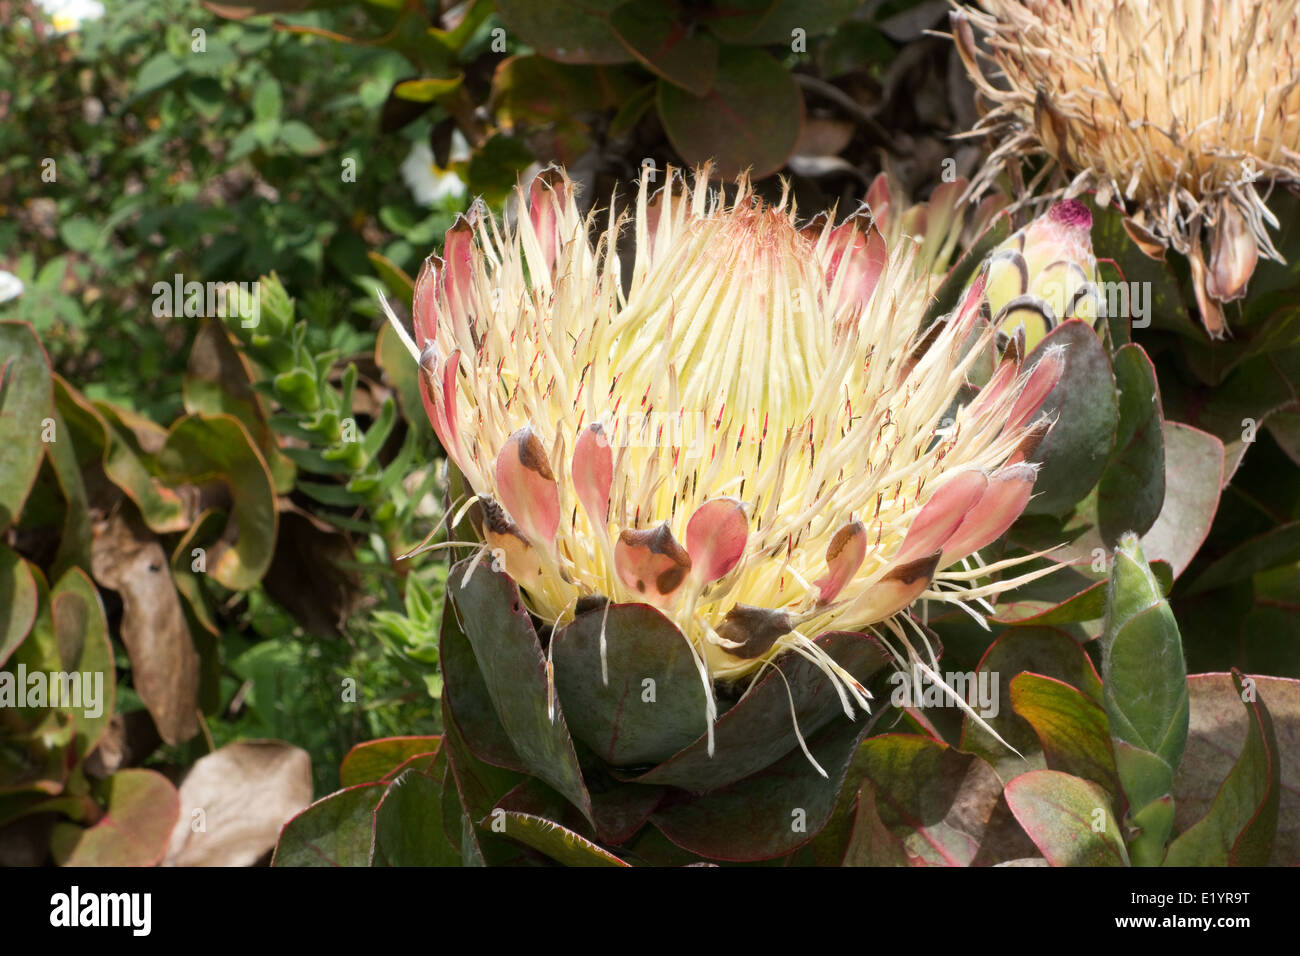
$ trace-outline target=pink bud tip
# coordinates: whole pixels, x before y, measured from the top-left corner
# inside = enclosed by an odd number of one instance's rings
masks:
[[[1078,200],[1071,199],[1059,202],[1053,205],[1048,212],[1048,218],[1053,222],[1071,228],[1091,229],[1092,221],[1092,213],[1086,204]]]
[[[748,524],[746,515],[739,501],[733,498],[721,498],[706,502],[696,509],[686,527],[686,548],[695,571],[704,582],[711,582],[728,574],[739,562],[743,555],[748,536]]]
[[[542,443],[530,426],[513,433],[497,457],[495,473],[500,498],[509,514],[532,541],[552,544],[559,526],[559,500],[558,489]]]

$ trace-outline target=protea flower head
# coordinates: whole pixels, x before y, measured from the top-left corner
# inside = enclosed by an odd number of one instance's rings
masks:
[[[966,8],[951,15],[958,48],[980,92],[994,105],[977,128],[992,132],[1000,144],[983,176],[986,181],[999,167],[1035,153],[1045,154],[1071,179],[1059,190],[1069,197],[1094,188],[1099,207],[1116,201],[1125,212],[1128,232],[1147,253],[1159,258],[1169,245],[1189,259],[1203,321],[1213,337],[1225,334],[1221,303],[1242,297],[1260,255],[1282,261],[1268,234],[1279,223],[1260,197],[1277,184],[1300,185],[1300,4],[1270,0],[998,0],[981,0],[982,9]],[[996,68],[985,77],[974,30],[984,33]]]
[[[1024,457],[1046,430],[1034,413],[1062,374],[1062,355],[1050,349],[1030,368],[1009,356],[974,401],[962,402],[968,368],[996,331],[980,318],[984,281],[977,280],[951,315],[925,329],[919,326],[963,218],[955,199],[967,184],[952,184],[939,208],[880,221],[921,225],[923,233],[887,241],[866,208],[839,225],[823,214],[801,229],[789,195],[765,205],[743,177],[730,195],[709,188],[706,170],[688,187],[676,172],[654,196],[644,176],[630,215],[580,216],[569,178],[552,169],[519,191],[515,222],[505,227],[478,212],[448,230],[443,259],[430,257],[415,286],[413,354],[420,363],[426,408],[445,451],[473,492],[485,547],[521,587],[529,609],[548,624],[563,625],[595,598],[652,605],[675,624],[691,647],[713,711],[713,683],[755,677],[778,655],[790,649],[817,663],[835,683],[848,713],[851,698],[867,708],[867,692],[812,640],[827,631],[889,631],[898,665],[934,672],[923,629],[905,610],[915,601],[976,602],[1024,580],[995,580],[1016,559],[984,566],[974,554],[1003,534],[1027,504],[1037,471]],[[630,275],[619,255],[631,243]]]

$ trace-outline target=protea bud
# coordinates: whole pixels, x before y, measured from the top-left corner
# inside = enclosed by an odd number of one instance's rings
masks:
[[[520,192],[517,219],[507,228],[480,216],[458,222],[448,233],[444,261],[432,257],[416,284],[412,352],[420,361],[426,404],[437,435],[482,509],[486,541],[523,589],[530,610],[549,625],[563,626],[594,599],[652,605],[679,628],[697,661],[710,703],[715,682],[747,678],[790,649],[816,663],[836,684],[843,701],[867,706],[865,690],[813,640],[827,631],[889,631],[903,666],[929,666],[912,650],[916,624],[904,611],[915,601],[974,602],[1020,582],[966,561],[1005,532],[1030,498],[1037,467],[1022,460],[1026,441],[1043,436],[1034,413],[1061,375],[1061,356],[1050,351],[1031,368],[1007,360],[975,404],[956,405],[979,345],[991,346],[994,329],[979,322],[979,288],[972,289],[949,319],[923,331],[918,323],[939,280],[933,263],[952,249],[963,219],[954,199],[941,216],[912,215],[926,231],[888,243],[865,212],[837,225],[825,215],[801,230],[788,195],[772,206],[759,200],[743,177],[730,197],[709,190],[706,172],[688,189],[677,174],[654,196],[643,177],[631,216],[609,216],[593,245],[595,217],[580,216],[568,177],[551,170]],[[1027,234],[1018,251],[1037,276],[1082,255],[1074,220],[1060,215]],[[623,275],[618,245],[632,242],[631,276]]]
[[[1023,356],[1062,321],[1078,318],[1095,325],[1102,313],[1102,303],[1097,284],[1096,263],[1090,237],[1092,217],[1087,207],[1074,199],[1055,203],[1050,210],[1009,237],[990,255],[985,290],[991,319],[997,330],[999,351],[1004,351],[1010,340],[1017,340]]]
[[[1300,5],[1262,0],[1075,0],[1069,4],[1044,0],[981,0],[982,9],[966,8],[952,15],[954,39],[981,94],[993,105],[978,127],[993,133],[1000,146],[983,176],[988,182],[1001,165],[1018,163],[1026,154],[1043,153],[1066,173],[1058,191],[1070,197],[1092,187],[1100,207],[1116,201],[1125,212],[1129,234],[1147,253],[1160,258],[1168,245],[1189,258],[1203,321],[1212,336],[1225,334],[1220,303],[1241,296],[1259,255],[1282,261],[1267,232],[1278,223],[1261,198],[1276,184],[1300,185],[1300,85],[1296,84],[1295,50],[1300,43]],[[996,70],[992,80],[984,76],[975,30],[984,33]]]

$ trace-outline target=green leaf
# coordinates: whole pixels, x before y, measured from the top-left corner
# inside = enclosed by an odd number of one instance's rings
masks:
[[[1119,275],[1108,263],[1102,264],[1102,278],[1107,281],[1125,281],[1131,289],[1140,283],[1147,292],[1145,297],[1149,312],[1147,318],[1154,328],[1172,331],[1195,341],[1204,340],[1204,332],[1189,313],[1190,287],[1185,291],[1181,288],[1173,264],[1173,255],[1162,262],[1148,257],[1129,237],[1123,225],[1124,215],[1114,208],[1093,209],[1094,223],[1092,232],[1094,248],[1099,260],[1110,259],[1119,265]],[[1131,319],[1132,305],[1127,309],[1108,310],[1111,328],[1117,342],[1128,342]]]
[[[0,544],[0,666],[4,665],[10,656],[23,642],[30,632],[36,619],[38,604],[38,593],[36,581],[28,564],[23,558],[6,546]]]
[[[841,715],[807,740],[809,749],[828,776],[823,777],[799,748],[794,750],[768,768],[727,787],[694,797],[681,792],[668,796],[652,816],[650,821],[676,845],[705,858],[728,861],[757,861],[787,855],[812,840],[828,822],[857,746],[870,727],[867,717],[859,712],[854,722]]]
[[[61,379],[57,378],[56,398],[61,419],[75,437],[79,461],[84,453],[82,446],[102,451],[102,464],[106,477],[134,503],[151,530],[160,533],[184,531],[189,525],[180,496],[149,471],[137,448],[134,436],[114,409],[107,407],[99,408]]]
[[[574,832],[543,818],[523,814],[506,812],[503,817],[504,833],[508,836],[540,851],[565,866],[580,867],[627,867],[627,863],[598,845]]]
[[[81,675],[81,707],[63,707],[73,713],[76,733],[76,753],[84,758],[98,745],[113,719],[116,694],[116,674],[106,615],[97,589],[83,569],[74,567],[68,570],[55,585],[50,594],[54,635],[62,671]],[[92,714],[88,694],[93,691],[86,685],[93,682],[96,698]]]
[[[76,447],[78,443],[59,409],[62,400],[58,395],[65,387],[62,378],[55,377],[56,394],[55,407],[52,413],[56,432],[66,439],[49,443],[46,450],[57,482],[64,499],[64,515],[57,554],[48,572],[55,578],[72,566],[89,567],[91,562],[92,530],[89,497],[83,475],[81,458],[95,459],[97,447],[93,438],[89,446]],[[0,665],[4,659],[4,651],[0,650]],[[0,607],[4,598],[0,595]],[[0,639],[0,648],[4,646]]]
[[[211,415],[228,414],[238,419],[254,439],[270,470],[277,493],[287,494],[293,489],[294,463],[280,451],[278,435],[268,425],[261,399],[251,384],[252,378],[247,360],[233,344],[225,327],[216,319],[206,319],[195,336],[182,385],[182,394],[186,412]]]
[[[279,82],[272,77],[266,77],[257,86],[254,91],[251,103],[254,119],[258,123],[277,122],[280,117],[283,105],[282,95]]]
[[[1003,624],[1061,625],[1095,620],[1105,616],[1106,581],[1092,581],[1071,567],[1063,567],[1055,573],[1017,588],[1002,596],[995,606],[996,614],[989,620]]]
[[[783,45],[788,47],[793,41],[793,31],[800,28],[808,38],[829,32],[861,5],[861,0],[734,0],[727,4],[725,13],[721,11],[707,22],[710,30],[728,43],[742,43],[759,46]]]
[[[1300,561],[1300,522],[1293,522],[1272,529],[1262,534],[1244,541],[1215,561],[1190,584],[1185,593],[1190,596],[1252,577],[1259,572]]]
[[[716,162],[716,175],[727,180],[748,169],[756,180],[779,170],[794,150],[803,120],[805,106],[798,86],[781,64],[761,49],[726,48],[721,52],[713,88],[701,98],[665,81],[660,81],[657,99],[660,115],[669,140],[685,162],[694,166],[711,159]]]
[[[470,161],[468,169],[468,184],[471,191],[479,195],[490,205],[495,206],[503,202],[515,188],[519,175],[533,160],[533,155],[522,140],[499,133],[494,135],[476,151]]]
[[[557,704],[554,720],[548,712],[547,666],[541,647],[516,585],[506,575],[480,565],[466,581],[469,559],[451,568],[446,588],[457,612],[460,625],[470,643],[497,715],[519,758],[530,772],[564,795],[591,820],[591,804],[562,711]]]
[[[5,448],[5,465],[0,470],[0,532],[16,522],[38,473],[45,450],[44,432],[53,409],[53,396],[49,361],[33,329],[26,323],[0,322],[0,447]]]
[[[853,769],[865,775],[853,837],[846,856],[846,865],[898,865],[969,866],[974,862],[984,840],[988,823],[1001,797],[1002,785],[995,771],[979,757],[959,752],[935,740],[907,734],[887,734],[866,739],[860,746]],[[875,808],[866,806],[871,799]]]
[[[1125,822],[1129,830],[1128,847],[1132,865],[1141,867],[1161,865],[1165,857],[1168,839],[1173,830],[1175,805],[1173,797],[1167,794],[1149,802],[1138,811],[1130,813]]]
[[[671,621],[649,605],[621,605],[582,613],[554,636],[552,650],[556,690],[574,737],[589,746],[608,763],[617,766],[660,763],[706,733],[706,697],[688,640]],[[601,643],[602,629],[605,635],[609,681],[602,678]]]
[[[865,780],[860,787],[850,840],[844,854],[842,865],[848,867],[871,867],[880,866],[903,867],[909,865],[908,855],[902,840],[893,834],[884,823],[877,808],[876,790],[871,780]]]
[[[1035,494],[1025,510],[1030,514],[1053,514],[1061,512],[1078,502],[1096,485],[1107,465],[1115,437],[1117,412],[1114,374],[1104,347],[1090,325],[1079,320],[1069,320],[1051,331],[1027,357],[1025,367],[1032,367],[1047,349],[1065,345],[1065,367],[1060,380],[1041,406],[1041,415],[1057,417],[1056,423],[1035,451],[1034,458],[1042,464],[1035,486]]]
[[[1180,636],[1173,614],[1133,535],[1125,537],[1115,552],[1108,596],[1108,613],[1102,638],[1104,701],[1113,737],[1155,754],[1171,769],[1179,765],[1187,735],[1189,698]]]
[[[714,728],[714,753],[709,753],[707,735],[703,735],[670,759],[634,779],[639,783],[661,784],[699,792],[723,788],[757,772],[798,748],[794,721],[806,739],[834,721],[845,719],[842,704],[828,677],[810,661],[792,651],[774,660],[772,668],[733,706],[719,717]],[[888,662],[888,653],[875,638],[856,633],[832,632],[815,639],[820,648],[863,685]]]
[[[1059,771],[1039,770],[1018,776],[1006,785],[1005,796],[1013,814],[1046,859],[1054,866],[1128,866],[1129,859],[1107,795],[1099,785]]]
[[[400,866],[461,866],[460,854],[455,851],[444,832],[442,818],[442,776],[445,771],[445,754],[427,775],[412,768],[404,771],[390,783],[375,810],[373,865]]]
[[[1160,757],[1149,751],[1119,739],[1112,739],[1117,772],[1123,790],[1131,809],[1139,810],[1167,796],[1172,789],[1173,773],[1169,765]]]
[[[59,234],[66,245],[75,252],[88,253],[98,244],[100,230],[94,223],[87,219],[78,217],[61,222],[59,228]]]
[[[364,742],[356,745],[346,754],[340,766],[340,781],[343,788],[359,784],[380,781],[394,769],[414,756],[438,752],[441,740],[439,736],[402,736],[383,738]]]
[[[1098,703],[1064,682],[1032,673],[1022,673],[1011,680],[1011,703],[1017,714],[1028,722],[1038,736],[1048,769],[1057,770],[1100,784],[1113,798],[1121,794],[1105,711]]]
[[[184,66],[169,53],[160,51],[143,64],[136,78],[134,93],[134,97],[142,97],[169,84],[184,73]]]
[[[1011,686],[1018,673],[1027,672],[1064,682],[1094,701],[1101,701],[1101,682],[1087,654],[1075,640],[1063,631],[1046,627],[1015,627],[1005,630],[990,646],[978,666],[978,672],[996,676],[998,698],[995,713],[987,718],[989,724],[1005,741],[1025,756],[1025,760],[1009,750],[968,717],[963,720],[960,749],[981,756],[994,766],[1004,781],[1029,769],[1039,769],[1045,764],[1038,752],[1040,744],[1032,726],[1015,712],[1011,696]]]
[[[606,16],[600,15],[618,7],[623,0],[587,0],[581,3],[570,0],[497,0],[496,7],[509,29],[544,56],[567,63],[580,64],[609,64],[630,62],[633,58],[610,25]]]
[[[442,700],[450,721],[464,736],[466,744],[476,757],[492,765],[523,773],[525,769],[498,717],[482,673],[478,668],[473,649],[460,627],[453,603],[445,602],[440,631],[438,659],[444,682]]]
[[[1140,345],[1125,345],[1116,352],[1113,361],[1119,395],[1119,414],[1114,453],[1101,478],[1098,493],[1099,529],[1106,546],[1113,546],[1125,531],[1142,535],[1153,525],[1160,513],[1165,495],[1165,468],[1161,406],[1154,367]]]
[[[371,251],[367,253],[369,261],[390,295],[403,303],[413,301],[415,283],[405,271],[379,253]],[[404,364],[413,369],[418,366],[411,360],[411,356],[402,349],[406,360]],[[380,328],[392,331],[391,325],[386,324]]]
[[[1230,674],[1206,674],[1190,676],[1193,722],[1186,755],[1175,779],[1176,820],[1183,832],[1168,849],[1167,865],[1223,866],[1228,865],[1264,865],[1270,861],[1276,831],[1279,854],[1273,856],[1272,863],[1296,862],[1295,782],[1300,775],[1300,755],[1297,751],[1297,716],[1300,712],[1300,682],[1273,678],[1245,678],[1235,670]],[[1291,813],[1279,816],[1285,774],[1291,783],[1286,797]],[[1277,728],[1270,709],[1275,697],[1281,720]]]
[[[163,858],[180,812],[180,800],[176,788],[161,774],[149,769],[127,769],[115,773],[102,784],[106,813],[94,826],[87,829],[68,823],[56,823],[51,836],[51,851],[58,865],[76,867],[99,866],[148,866],[158,864]]]
[[[719,59],[719,46],[714,37],[701,31],[691,31],[677,19],[672,9],[654,5],[626,4],[611,12],[608,22],[622,41],[643,65],[660,77],[696,96],[704,96],[712,88]]]
[[[624,867],[630,865],[583,834],[561,822],[565,805],[562,797],[535,781],[528,781],[511,791],[479,822],[479,826],[529,846],[565,866],[582,867]]]
[[[418,366],[412,359],[396,332],[389,324],[384,324],[378,332],[375,347],[375,361],[397,393],[403,419],[412,431],[431,436],[433,431],[422,402],[418,377]],[[399,478],[405,478],[407,472],[403,471]]]
[[[345,788],[315,802],[288,821],[281,832],[272,860],[272,866],[346,866],[363,867],[369,865],[375,810],[389,788],[384,784],[372,783]]]
[[[297,120],[289,120],[278,128],[278,137],[281,142],[296,154],[302,156],[318,156],[328,148],[326,142],[304,123]]]
[[[527,778],[513,771],[491,765],[481,760],[472,752],[460,729],[450,717],[444,696],[445,735],[443,742],[455,786],[464,812],[477,821],[487,815],[502,798]]]

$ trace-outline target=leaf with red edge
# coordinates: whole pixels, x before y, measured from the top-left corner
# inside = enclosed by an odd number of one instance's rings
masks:
[[[1109,797],[1099,785],[1059,771],[1039,770],[1020,775],[1008,783],[1005,789],[1005,797],[1015,817],[1049,863],[1054,866],[1128,866],[1129,861],[1118,824],[1111,809]]]
[[[438,663],[444,679],[442,699],[447,720],[454,721],[471,750],[477,758],[495,766],[522,773],[525,769],[501,724],[470,644],[457,619],[457,609],[453,602],[447,601],[444,606],[440,635]]]
[[[706,731],[706,697],[690,644],[676,626],[654,608],[641,604],[626,604],[587,611],[554,635],[552,651],[557,694],[575,738],[592,748],[605,762],[614,766],[657,764],[692,743]],[[609,681],[602,680],[601,632],[605,635]]]
[[[36,619],[38,600],[36,582],[26,561],[8,547],[0,544],[0,666],[4,665],[9,657],[28,635]]]
[[[95,749],[107,730],[113,716],[116,698],[116,672],[104,608],[98,590],[82,568],[70,568],[56,583],[50,594],[54,637],[62,672],[81,674],[81,707],[73,707],[77,754],[83,757]],[[92,708],[90,696],[93,692],[98,695]]]
[[[502,817],[506,835],[539,851],[563,865],[577,867],[628,867],[628,863],[584,837],[558,824],[544,818],[521,813],[505,812]]]
[[[863,865],[969,866],[974,862],[984,840],[987,827],[999,803],[1002,789],[998,776],[988,764],[976,756],[960,752],[932,739],[905,734],[887,734],[867,739],[860,747],[853,769],[862,771],[870,785],[863,785],[854,833],[847,856]],[[874,811],[863,804],[874,798]]]
[[[228,3],[217,0],[204,0],[203,6],[222,17],[237,20],[243,20],[253,16],[275,13],[296,13],[307,9],[313,4],[313,0],[232,0]]]
[[[795,719],[806,740],[829,724],[845,720],[840,698],[826,675],[807,659],[791,651],[774,660],[773,667],[714,725],[714,754],[708,752],[707,737],[703,735],[671,758],[638,777],[636,782],[661,784],[699,792],[710,791],[735,784],[796,750]],[[815,639],[820,648],[863,685],[887,664],[888,653],[876,638],[855,633],[831,632]]]
[[[870,728],[868,718],[859,712],[854,722],[841,715],[807,740],[808,748],[828,775],[824,778],[798,748],[764,770],[727,787],[694,797],[684,792],[669,793],[650,821],[679,847],[709,859],[732,861],[757,861],[787,855],[812,840],[828,822],[858,743]]]
[[[373,836],[374,812],[388,788],[385,784],[367,783],[343,789],[317,801],[288,821],[281,832],[272,861],[272,866],[343,866],[364,867],[369,865]]]
[[[1163,560],[1172,566],[1175,578],[1179,577],[1188,566],[1208,534],[1218,508],[1224,468],[1224,446],[1218,438],[1187,425],[1166,421],[1163,428],[1164,434],[1166,489],[1163,507],[1154,524],[1142,537],[1143,550],[1150,561]]]
[[[496,6],[507,27],[546,57],[571,64],[607,64],[628,62],[634,59],[608,21],[608,12],[620,4],[609,0],[496,0]]]
[[[1015,627],[1005,630],[985,653],[978,666],[978,671],[997,676],[997,711],[986,720],[1002,738],[1027,758],[1028,763],[1010,751],[967,717],[963,722],[960,746],[962,750],[980,755],[990,762],[1005,781],[1023,771],[1043,766],[1038,738],[1029,724],[1014,712],[1011,696],[1011,684],[1017,675],[1026,671],[1063,681],[1097,702],[1101,697],[1101,681],[1088,655],[1074,639],[1059,629],[1044,627]]]
[[[1164,864],[1174,866],[1263,866],[1269,862],[1279,818],[1282,761],[1273,721],[1263,694],[1252,678],[1248,693],[1242,674],[1234,669],[1230,675],[1195,675],[1187,680],[1202,735],[1212,725],[1214,744],[1238,754],[1203,817],[1185,829],[1170,845]],[[1208,768],[1203,762],[1204,750],[1200,747],[1187,753],[1175,781],[1176,791],[1189,775],[1204,781]],[[1240,707],[1245,713],[1245,740],[1241,742],[1242,721],[1231,713]],[[1175,820],[1182,815],[1176,798]],[[1230,688],[1224,686],[1224,676],[1230,681]]]
[[[1011,681],[1011,701],[1016,713],[1030,724],[1038,736],[1048,768],[1065,772],[1101,784],[1113,798],[1121,794],[1105,711],[1097,702],[1064,682],[1023,671]]]
[[[230,519],[224,532],[216,542],[206,542],[208,571],[223,587],[243,591],[257,585],[269,566],[274,552],[278,515],[271,473],[244,426],[234,416],[224,415],[189,415],[173,424],[157,457],[158,466],[172,484],[205,483],[217,479],[224,484],[231,499]]]
[[[163,857],[180,811],[179,795],[175,787],[158,772],[146,769],[129,769],[120,771],[104,781],[105,814],[94,826],[86,829],[67,823],[57,823],[51,837],[51,851],[59,866],[147,866],[157,864]]]
[[[443,749],[446,753],[450,775],[447,783],[455,787],[465,814],[472,819],[481,819],[507,793],[519,784],[523,778],[517,773],[485,763],[472,753],[456,724],[449,717],[447,705],[444,697],[444,728]]]
[[[1228,673],[1190,675],[1188,679],[1191,698],[1190,730],[1184,757],[1174,778],[1175,822],[1180,831],[1186,830],[1209,812],[1222,782],[1230,773],[1246,736],[1249,714]],[[1273,722],[1280,767],[1278,823],[1271,864],[1289,866],[1300,864],[1300,680],[1259,675],[1250,677],[1258,696],[1266,703]]]
[[[761,49],[723,48],[712,90],[700,98],[661,79],[656,95],[661,119],[671,143],[686,163],[696,165],[711,159],[716,162],[716,175],[728,180],[748,168],[756,180],[781,169],[795,148],[804,116],[804,102],[798,86],[782,65]]]
[[[902,867],[909,865],[907,850],[900,838],[891,833],[883,821],[877,808],[876,790],[871,780],[865,780],[860,787],[850,840],[845,851],[842,865],[847,867],[890,866]]]
[[[1056,422],[1034,452],[1034,459],[1042,462],[1034,494],[1026,509],[1029,514],[1053,514],[1063,511],[1083,498],[1097,483],[1108,463],[1115,437],[1117,418],[1115,378],[1107,352],[1090,325],[1080,320],[1069,320],[1056,327],[1041,341],[1024,361],[1031,368],[1048,349],[1064,346],[1065,368],[1059,381],[1040,407],[1039,415],[1056,416]]]
[[[719,45],[715,38],[706,32],[693,30],[674,16],[673,10],[661,6],[634,3],[621,6],[610,13],[608,22],[618,37],[643,65],[657,75],[696,96],[704,96],[712,88],[719,56]]]
[[[0,531],[16,523],[41,466],[47,439],[42,436],[53,409],[52,379],[48,358],[33,328],[27,323],[0,322],[0,447],[5,448],[5,465],[0,470]]]
[[[1099,529],[1105,544],[1113,547],[1123,532],[1130,531],[1140,535],[1149,530],[1161,512],[1165,495],[1165,465],[1163,435],[1163,416],[1155,370],[1148,356],[1139,345],[1125,345],[1112,358],[1119,395],[1119,414],[1114,454],[1100,480],[1097,497]]]
[[[427,736],[401,736],[375,739],[357,744],[344,757],[340,766],[340,781],[343,787],[381,780],[394,769],[414,756],[437,753],[442,739],[438,735]]]
[[[530,847],[564,865],[582,867],[625,866],[629,864],[595,842],[585,821],[573,822],[567,819],[572,810],[563,797],[531,778],[506,795],[477,825]]]
[[[441,755],[428,774],[410,768],[390,782],[375,810],[374,839],[371,857],[372,866],[459,866],[462,860],[445,835],[442,818],[445,755]]]
[[[505,575],[480,564],[466,582],[469,559],[452,567],[446,587],[468,639],[500,723],[524,767],[573,801],[590,820],[591,804],[563,713],[557,703],[554,719],[548,714],[547,662],[516,585]]]
[[[861,5],[861,0],[731,0],[725,4],[718,4],[711,17],[705,20],[710,30],[726,42],[765,46],[791,43],[794,28],[802,30],[804,36],[817,36],[828,32]]]

